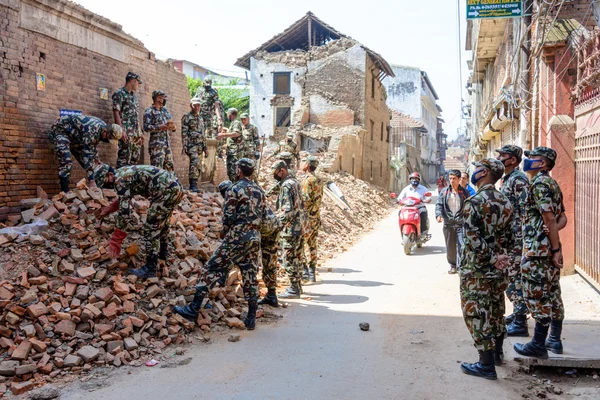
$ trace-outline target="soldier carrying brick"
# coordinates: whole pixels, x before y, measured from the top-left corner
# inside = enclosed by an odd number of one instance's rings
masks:
[[[119,140],[124,132],[118,124],[108,125],[96,117],[81,115],[71,115],[59,119],[52,127],[48,135],[48,139],[53,145],[58,157],[59,165],[58,169],[61,189],[64,193],[69,191],[69,182],[73,164],[72,155],[85,170],[87,179],[91,187],[96,186],[94,176],[94,167],[98,161],[97,144],[102,141],[107,143],[111,140]]]

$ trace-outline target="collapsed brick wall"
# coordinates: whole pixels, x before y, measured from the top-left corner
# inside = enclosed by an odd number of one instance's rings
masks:
[[[168,106],[178,129],[171,138],[177,176],[183,181],[187,181],[187,157],[181,154],[180,122],[183,114],[189,111],[189,96],[185,76],[177,71],[169,64],[155,59],[153,54],[145,49],[146,59],[129,57],[129,62],[122,62],[20,27],[20,0],[0,0],[0,214],[18,210],[17,206],[20,199],[35,196],[38,184],[51,195],[58,192],[57,160],[47,141],[47,132],[58,116],[61,108],[80,110],[85,114],[98,117],[109,123],[113,123],[111,94],[124,85],[125,76],[129,70],[140,74],[144,83],[137,93],[140,103],[140,125],[144,109],[151,105],[151,92],[156,89],[162,89],[169,95]],[[116,162],[117,144],[101,144],[99,148],[101,160],[114,166]],[[36,73],[46,74],[46,91],[40,91],[36,89]],[[71,179],[72,185],[85,175],[76,161]],[[147,134],[141,163],[149,163]],[[108,88],[109,100],[104,100],[100,98],[99,88]]]

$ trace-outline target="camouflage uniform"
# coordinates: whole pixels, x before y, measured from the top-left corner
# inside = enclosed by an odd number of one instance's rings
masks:
[[[217,134],[216,128],[213,118],[215,115],[215,104],[220,104],[220,102],[217,90],[212,87],[206,88],[203,86],[198,88],[195,97],[200,99],[201,102],[200,115],[203,120],[205,129],[205,134],[206,138],[216,138]],[[223,116],[223,112],[221,112],[221,116]]]
[[[283,152],[287,152],[291,153],[292,157],[293,157],[294,165],[298,162],[300,158],[299,152],[296,144],[293,140],[292,141],[290,136],[288,136],[288,140],[281,141],[277,150],[275,151],[274,156],[276,156]]]
[[[229,128],[229,133],[239,133],[240,136],[235,138],[227,138],[226,145],[226,149],[227,159],[226,163],[227,167],[227,172],[229,179],[233,182],[237,181],[236,171],[237,165],[237,161],[243,158],[243,153],[244,149],[242,136],[241,135],[243,129],[242,124],[237,118],[236,120],[232,121]]]
[[[552,212],[556,219],[564,210],[562,192],[557,182],[549,176],[548,171],[541,171],[532,179],[529,193],[527,199],[523,228],[523,259],[521,264],[522,282],[525,300],[535,320],[546,327],[552,320],[559,321],[564,320],[564,307],[561,295],[560,278],[560,269],[554,265],[552,260],[551,243],[548,235],[544,231],[544,222],[541,213]]]
[[[190,160],[189,175],[190,179],[199,179],[201,174],[201,161],[200,156],[204,154],[207,150],[204,132],[204,123],[200,115],[196,115],[192,112],[184,115],[181,122],[182,144],[184,149]]]
[[[305,235],[305,241],[310,254],[308,266],[314,270],[316,268],[318,260],[317,247],[317,242],[318,232],[321,226],[320,213],[320,209],[322,201],[324,187],[322,179],[313,172],[309,172],[302,183],[302,195],[307,221]],[[318,160],[314,157],[309,157],[308,161],[309,165],[318,165]]]
[[[208,261],[202,273],[200,285],[212,287],[218,283],[223,286],[231,268],[236,265],[240,268],[243,279],[243,290],[247,299],[258,299],[258,286],[257,275],[260,263],[261,242],[260,229],[266,206],[263,190],[255,183],[247,178],[243,178],[228,190],[224,207],[223,221],[224,239]]]
[[[261,239],[261,244],[262,264],[263,268],[262,275],[264,283],[268,289],[277,289],[277,259],[278,251],[280,248],[280,222],[271,208],[267,205],[265,208],[265,215],[260,229]]]
[[[288,175],[279,185],[280,189],[276,203],[276,213],[282,225],[282,231],[280,235],[283,254],[283,264],[287,274],[292,284],[300,284],[302,276],[303,228],[303,208],[300,185],[294,176]]]
[[[257,155],[260,151],[260,141],[259,137],[258,130],[253,124],[249,123],[245,126],[243,126],[242,136],[244,147],[244,157],[256,160],[258,159]]]
[[[296,178],[296,172],[292,164],[293,157],[291,153],[286,151],[286,152],[277,153],[277,158],[286,162],[286,164],[288,167],[288,172],[290,176]],[[273,195],[278,195],[280,188],[281,182],[274,181],[271,187],[266,191],[266,197],[269,197]]]
[[[459,266],[461,303],[464,319],[477,349],[484,352],[495,349],[496,338],[503,336],[506,332],[504,317],[505,308],[504,299],[504,292],[507,286],[505,273],[494,266],[498,255],[504,254],[513,247],[514,234],[511,228],[512,207],[508,199],[490,183],[480,188],[475,195],[465,200],[464,212],[463,245],[460,249],[461,253]],[[496,167],[487,160],[474,165],[489,168]],[[498,162],[502,169],[502,164]]]
[[[170,172],[174,172],[174,165],[169,136],[171,134],[166,130],[160,131],[158,126],[165,124],[172,119],[171,115],[165,106],[158,110],[154,105],[145,109],[144,118],[144,131],[149,132],[150,136],[149,146],[150,160],[151,165],[164,169]]]
[[[169,172],[153,166],[142,165],[118,168],[115,178],[115,189],[119,198],[119,213],[117,219],[117,228],[124,230],[129,222],[131,210],[131,200],[137,195],[147,198],[151,204],[147,212],[146,221],[143,228],[143,232],[145,240],[147,260],[157,261],[161,247],[166,246],[169,227],[169,220],[173,211],[182,199],[183,189],[177,178]]]
[[[134,92],[128,92],[126,88],[122,87],[112,94],[113,110],[119,111],[123,128],[128,137],[127,144],[122,140],[119,141],[118,148],[117,169],[125,166],[137,164],[140,157],[141,149],[143,138],[139,125],[139,103],[137,97]]]
[[[58,170],[60,178],[66,178],[70,177],[73,165],[72,154],[86,172],[88,180],[94,180],[94,165],[98,158],[97,146],[100,141],[103,130],[107,129],[107,125],[99,119],[94,117],[81,115],[73,115],[60,118],[52,127],[48,135],[48,139],[53,145],[58,156],[59,166]]]

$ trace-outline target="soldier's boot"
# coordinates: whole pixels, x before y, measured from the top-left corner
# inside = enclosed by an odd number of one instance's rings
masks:
[[[536,322],[533,338],[529,343],[523,344],[518,343],[514,344],[514,350],[521,355],[530,357],[541,358],[545,359],[548,358],[548,352],[545,346],[545,342],[548,334],[549,326],[545,326],[539,322]]]
[[[170,251],[169,252],[168,243],[165,241],[160,243],[159,260],[167,261],[168,259],[172,258],[172,255]]]
[[[303,268],[302,281],[303,282],[309,282],[309,269],[307,264],[304,264]]]
[[[158,257],[147,257],[146,264],[142,267],[138,269],[134,269],[130,270],[130,273],[142,279],[146,279],[156,277],[157,271]]]
[[[507,326],[507,333],[509,337],[528,337],[529,335],[527,321],[527,316],[524,314],[516,314],[513,321]]]
[[[497,375],[494,363],[494,350],[487,351],[479,351],[479,361],[475,363],[467,363],[465,362],[461,363],[461,370],[466,374],[491,380],[497,380]]]
[[[494,356],[494,362],[495,366],[499,366],[503,364],[504,359],[503,344],[505,336],[503,335],[496,338]]]
[[[266,295],[260,300],[258,302],[259,305],[269,305],[273,307],[278,307],[278,300],[276,292],[276,289],[268,289],[268,291]]]
[[[258,308],[258,304],[256,298],[252,298],[248,300],[248,313],[244,321],[247,330],[253,330],[255,329],[256,321],[256,313]]]
[[[551,323],[549,336],[545,343],[546,349],[556,354],[563,354],[563,347],[561,339],[562,329],[563,325],[563,321],[553,320]]]
[[[60,185],[61,191],[67,193],[69,190],[69,177],[60,177]]]
[[[296,299],[300,298],[301,291],[299,283],[292,283],[286,290],[283,294],[279,295],[279,298],[292,299]]]
[[[514,312],[506,317],[505,318],[505,322],[508,326],[510,324],[514,321],[516,314]]]
[[[194,179],[190,178],[189,180],[190,186],[189,190],[196,193],[200,191],[199,190],[197,186],[197,179]]]
[[[175,306],[172,311],[176,313],[192,322],[196,322],[199,313],[204,299],[208,293],[208,286],[201,285],[196,287],[196,292],[193,299],[190,303],[185,306]]]
[[[316,278],[316,266],[310,265],[308,269],[308,281],[312,283],[314,283],[317,281]]]

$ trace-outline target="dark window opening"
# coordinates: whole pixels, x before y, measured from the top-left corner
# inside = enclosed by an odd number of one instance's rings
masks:
[[[374,121],[371,120],[370,123],[370,138],[372,142],[374,139]]]
[[[374,100],[375,96],[375,83],[376,81],[375,76],[376,75],[372,74],[371,85],[371,96]]]
[[[275,72],[273,80],[273,90],[274,94],[291,94],[291,77],[289,72]]]
[[[41,60],[45,61],[46,59],[46,54],[44,52],[40,52],[40,60]]]
[[[355,159],[353,155],[352,160],[352,168],[351,166],[352,175],[355,176]]]
[[[386,127],[387,133],[387,137],[386,142],[388,142],[389,144],[390,140],[390,135],[391,127],[389,126]]]
[[[381,131],[380,134],[380,140],[383,141],[383,139],[384,125],[382,121],[380,131]]]
[[[380,161],[380,177],[384,176],[383,175],[382,163]]]
[[[370,161],[370,178],[373,179],[373,161]]]
[[[342,171],[343,171],[342,156],[339,156],[339,170]]]
[[[276,110],[276,117],[275,126],[278,127],[289,127],[291,123],[291,108],[289,107],[277,107]]]

